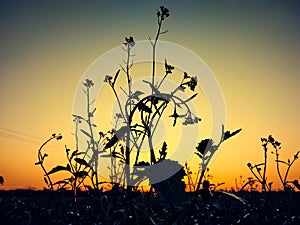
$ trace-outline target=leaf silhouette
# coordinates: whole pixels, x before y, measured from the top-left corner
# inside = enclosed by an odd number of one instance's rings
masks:
[[[196,93],[184,101],[186,103],[193,99],[194,98],[199,94],[197,93]]]
[[[114,86],[120,72],[120,69],[119,69],[116,74],[112,83],[112,86]]]
[[[84,120],[84,118],[78,115],[72,114],[73,117],[79,119],[80,120]]]
[[[108,75],[106,75],[104,81],[105,82],[109,82],[110,83],[112,79],[112,77]]]
[[[43,161],[44,159],[49,155],[45,153],[42,158]]]
[[[66,167],[62,166],[59,165],[55,167],[47,173],[44,175],[48,175],[61,171],[69,171],[70,173],[70,167],[69,163]]]
[[[129,130],[127,126],[125,126],[121,127],[117,132],[116,130],[115,134],[108,142],[105,146],[106,150],[108,148],[110,148],[116,144],[119,140],[120,139],[125,135],[128,131]]]
[[[202,158],[203,156],[203,155],[197,152],[194,153],[200,157],[198,158]]]
[[[259,167],[260,166],[265,165],[265,163],[259,163],[261,164],[256,164],[255,167]]]
[[[239,133],[242,129],[241,128],[237,130],[232,132],[228,131],[225,132],[223,137],[223,141],[224,141]]]
[[[121,146],[120,151],[123,156],[124,154],[124,148],[125,147]]]
[[[93,117],[96,110],[96,108],[94,108],[92,112],[88,113],[89,117]]]
[[[117,158],[124,160],[125,160],[124,154],[123,156],[121,153],[114,151],[113,151],[111,155],[112,157]]]
[[[149,113],[153,112],[152,111],[151,108],[150,108],[145,104],[143,102],[139,102],[137,105],[137,106],[139,110],[139,111],[143,111]]]
[[[47,178],[45,177],[44,176],[44,181],[48,186],[49,183]]]
[[[292,182],[295,186],[295,188],[296,186],[299,191],[300,189],[300,185],[298,181],[299,180],[295,180]]]
[[[184,79],[186,79],[191,78],[185,71],[184,74]]]
[[[205,139],[201,141],[196,148],[197,150],[198,151],[194,154],[196,154],[201,158],[203,157],[203,153],[204,154],[206,149],[210,149],[212,147],[212,143],[213,143],[211,139]]]
[[[72,152],[70,159],[72,159],[78,152],[78,150],[76,150]]]
[[[90,166],[84,159],[78,158],[73,159],[78,163],[87,167],[91,167]]]
[[[165,70],[166,74],[171,74],[172,72],[173,69],[174,71],[174,67],[168,64],[167,65],[167,61],[165,58]]]
[[[82,178],[88,175],[88,172],[86,171],[77,171],[79,172],[75,172],[74,175],[76,177]]]
[[[160,154],[160,159],[158,160],[164,160],[166,158],[167,152],[167,143],[164,141],[162,148],[159,152]]]
[[[90,138],[92,138],[90,134],[84,130],[82,129],[80,129],[81,132]]]
[[[131,98],[139,100],[139,96],[145,93],[140,91],[136,91],[132,94]]]
[[[178,118],[181,116],[178,114],[177,115],[176,108],[175,106],[173,114],[174,115],[170,115],[169,117],[173,117],[174,118],[173,127],[176,125],[177,119]]]

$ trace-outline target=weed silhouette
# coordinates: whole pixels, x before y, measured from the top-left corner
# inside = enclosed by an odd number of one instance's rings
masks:
[[[284,190],[286,190],[298,188],[298,184],[297,186],[298,181],[297,180],[293,181],[288,181],[288,175],[292,166],[299,157],[299,155],[300,151],[296,152],[292,159],[293,160],[289,159],[286,161],[279,159],[280,153],[279,155],[279,151],[281,148],[281,144],[280,142],[275,140],[272,135],[269,135],[268,138],[261,138],[262,145],[264,152],[264,162],[262,163],[257,164],[253,165],[249,162],[247,165],[249,169],[256,179],[257,180],[251,180],[251,182],[256,181],[260,183],[263,191],[271,191],[273,182],[271,182],[267,183],[266,170],[267,172],[267,159],[269,150],[267,146],[271,145],[275,151],[274,151],[269,152],[275,156],[276,168],[278,176],[280,180]],[[286,166],[286,170],[284,174],[282,173],[280,169],[280,165],[284,165]],[[261,171],[263,167],[263,172],[261,172]]]

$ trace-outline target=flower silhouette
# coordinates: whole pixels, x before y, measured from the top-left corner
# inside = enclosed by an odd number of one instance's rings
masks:
[[[125,40],[124,45],[129,47],[133,47],[135,44],[135,42],[132,36],[128,37],[130,38],[125,37]]]

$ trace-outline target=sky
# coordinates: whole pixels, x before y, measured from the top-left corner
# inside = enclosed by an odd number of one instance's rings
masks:
[[[125,36],[132,36],[137,40],[146,40],[156,34],[156,11],[161,4],[169,8],[171,16],[165,21],[164,28],[168,30],[161,40],[172,42],[189,49],[203,59],[213,72],[222,90],[226,108],[226,128],[230,130],[242,128],[242,132],[223,144],[216,158],[210,166],[213,183],[224,182],[227,188],[235,187],[234,179],[242,176],[245,180],[251,175],[246,165],[249,161],[253,164],[263,162],[263,151],[260,144],[260,138],[271,134],[283,144],[280,154],[283,160],[292,159],[294,154],[300,149],[299,137],[300,129],[300,88],[300,4],[295,1],[146,1],[12,1],[0,0],[0,175],[4,177],[5,185],[0,189],[29,188],[40,188],[44,187],[42,170],[33,164],[37,161],[37,149],[53,133],[62,133],[64,137],[62,141],[49,144],[46,151],[49,155],[49,167],[64,162],[64,145],[74,146],[72,115],[74,97],[82,76],[88,67],[100,56],[123,43]],[[274,157],[269,157],[268,179],[279,185],[274,163]],[[300,179],[300,164],[298,160],[291,169],[289,180]],[[195,170],[199,161],[195,156],[190,162]]]

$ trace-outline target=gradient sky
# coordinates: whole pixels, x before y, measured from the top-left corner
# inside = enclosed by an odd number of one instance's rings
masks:
[[[4,176],[6,188],[43,187],[42,170],[34,165],[37,159],[37,150],[40,144],[54,132],[61,133],[65,136],[62,142],[49,145],[47,151],[51,158],[49,166],[64,162],[64,144],[75,146],[72,134],[72,114],[73,98],[81,77],[88,66],[99,56],[121,44],[125,36],[133,35],[136,40],[146,40],[156,32],[156,19],[155,14],[160,5],[164,5],[170,9],[171,14],[164,26],[170,31],[161,39],[182,45],[199,55],[208,65],[214,73],[222,89],[226,105],[227,121],[226,127],[231,130],[243,128],[242,132],[223,145],[218,156],[210,167],[215,183],[225,181],[228,188],[234,185],[234,179],[242,175],[245,179],[251,175],[246,166],[247,162],[258,163],[262,161],[263,152],[260,146],[260,138],[271,134],[282,143],[282,159],[292,158],[294,153],[300,149],[299,135],[300,131],[300,88],[300,4],[296,1],[198,1],[39,1],[0,1],[0,7],[0,156],[0,175]],[[290,179],[300,179],[300,164],[298,161],[290,173]],[[278,179],[274,171],[270,169],[268,177],[276,183]],[[192,164],[196,165],[197,160],[193,159]]]

